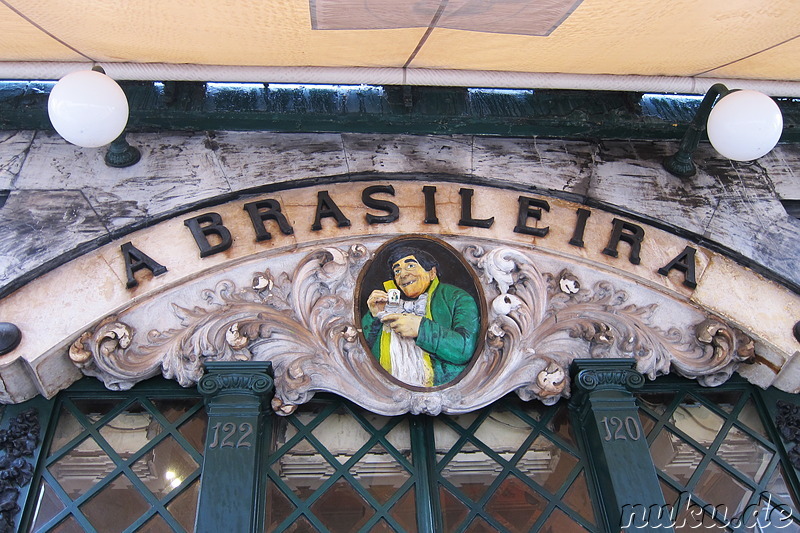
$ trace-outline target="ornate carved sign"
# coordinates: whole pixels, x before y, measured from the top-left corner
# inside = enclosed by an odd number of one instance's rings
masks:
[[[229,278],[192,296],[184,290],[171,306],[180,326],[138,332],[124,314],[108,318],[73,344],[69,355],[85,374],[96,376],[112,388],[125,388],[160,372],[186,386],[194,386],[203,375],[205,361],[271,360],[275,376],[274,410],[287,415],[319,391],[334,392],[380,414],[421,413],[463,413],[485,406],[513,390],[525,400],[536,399],[551,404],[570,393],[568,367],[574,358],[628,357],[636,360],[636,369],[651,379],[672,371],[712,386],[726,381],[738,365],[753,356],[753,341],[720,320],[692,311],[698,320],[677,328],[659,324],[659,304],[633,302],[630,293],[607,280],[562,267],[542,272],[535,250],[461,239],[457,248],[431,238],[407,237],[387,242],[368,240],[361,244],[312,250],[289,269],[285,260],[254,274],[249,285]],[[435,256],[439,265],[429,264],[419,251]],[[655,292],[642,289],[642,294],[658,299]],[[392,256],[400,245],[414,245]]]

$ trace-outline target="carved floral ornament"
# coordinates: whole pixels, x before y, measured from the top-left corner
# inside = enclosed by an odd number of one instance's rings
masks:
[[[278,414],[288,415],[319,391],[336,393],[382,415],[463,413],[478,409],[514,390],[524,400],[538,399],[548,405],[570,396],[569,367],[574,358],[634,358],[637,371],[652,379],[672,371],[711,387],[725,382],[740,364],[754,357],[753,340],[712,316],[686,329],[662,329],[655,323],[656,304],[642,306],[631,303],[628,293],[603,280],[587,287],[569,270],[547,273],[539,270],[532,252],[509,247],[468,244],[457,253],[475,274],[475,282],[483,300],[481,340],[465,371],[449,383],[431,387],[411,386],[389,375],[380,365],[363,338],[356,296],[360,273],[370,263],[371,255],[366,246],[320,248],[304,257],[292,272],[265,271],[254,274],[251,286],[239,287],[231,281],[222,281],[197,297],[204,304],[171,305],[182,326],[143,335],[125,322],[125,316],[111,316],[84,334],[70,347],[70,359],[87,375],[98,377],[111,389],[124,389],[159,373],[187,387],[195,385],[203,375],[205,361],[271,360],[275,376],[275,395],[271,405]]]

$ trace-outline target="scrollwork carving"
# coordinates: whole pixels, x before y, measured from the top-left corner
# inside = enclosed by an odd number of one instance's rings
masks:
[[[134,330],[113,316],[79,338],[69,353],[75,363],[87,374],[100,376],[109,386],[124,387],[159,371],[187,387],[200,381],[206,361],[271,361],[274,371],[275,395],[271,405],[278,414],[289,414],[320,390],[340,394],[379,414],[392,415],[403,413],[464,413],[481,407],[514,390],[524,400],[537,399],[549,405],[571,394],[569,367],[575,358],[629,358],[635,361],[635,370],[651,379],[673,371],[711,386],[726,380],[740,363],[752,356],[752,341],[714,316],[697,324],[694,330],[662,329],[656,323],[657,304],[636,305],[628,294],[608,281],[586,283],[568,269],[554,274],[540,272],[530,252],[507,247],[465,246],[462,254],[480,277],[480,287],[488,303],[486,336],[481,351],[474,356],[470,370],[449,385],[419,390],[388,378],[362,343],[353,315],[356,280],[369,255],[366,246],[357,245],[345,250],[329,247],[307,254],[290,273],[257,272],[240,289],[231,281],[220,281],[214,289],[201,292],[206,306],[173,304],[172,309],[182,326],[170,330],[150,332],[144,345],[133,345]]]

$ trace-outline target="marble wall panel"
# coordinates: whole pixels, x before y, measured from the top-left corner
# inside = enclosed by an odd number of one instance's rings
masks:
[[[96,213],[84,195],[78,191],[49,191],[13,190],[9,196],[6,203],[0,211],[0,226],[3,230],[0,234],[0,287],[51,262],[66,259],[76,250],[94,242],[101,243],[108,233],[103,221]]]
[[[588,142],[535,139],[476,137],[474,142],[473,161],[473,171],[475,176],[491,180],[507,181],[541,190],[547,190],[567,193],[574,196],[585,197],[589,192],[597,146]]]
[[[29,152],[35,133],[32,131],[0,131],[0,190],[9,190],[14,186],[16,178]]]
[[[347,158],[348,172],[353,173],[367,173],[371,172],[388,173],[451,174],[466,176],[472,174],[472,136],[390,135],[348,134],[341,134]]]

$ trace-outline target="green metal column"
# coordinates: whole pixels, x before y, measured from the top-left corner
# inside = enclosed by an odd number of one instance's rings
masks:
[[[206,364],[206,373],[198,384],[198,391],[204,395],[209,419],[195,532],[200,533],[216,533],[223,531],[242,533],[263,531],[264,517],[263,479],[267,439],[263,438],[269,431],[269,418],[265,413],[273,388],[270,362],[219,362]]]
[[[628,531],[647,532],[672,532],[672,521],[667,509],[640,420],[632,391],[642,387],[645,378],[635,370],[635,361],[627,359],[574,360],[572,368],[573,396],[571,406],[579,422],[601,505],[604,509],[608,531],[619,531],[622,526]]]

